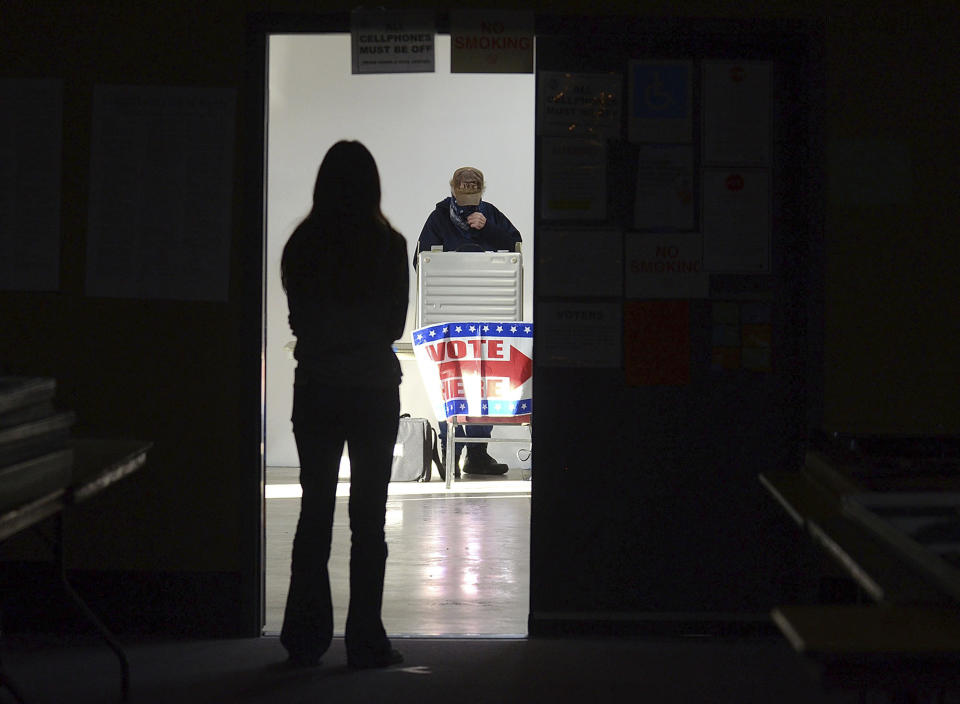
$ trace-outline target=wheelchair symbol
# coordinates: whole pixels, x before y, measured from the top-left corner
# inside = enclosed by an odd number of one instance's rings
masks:
[[[647,107],[653,111],[662,111],[667,109],[673,104],[673,98],[669,92],[665,89],[660,72],[654,72],[652,82],[647,85],[644,90],[644,100]]]

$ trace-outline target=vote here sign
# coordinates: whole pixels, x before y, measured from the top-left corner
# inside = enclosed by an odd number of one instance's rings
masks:
[[[417,329],[412,334],[415,356],[429,397],[440,420],[456,415],[510,417],[532,413],[532,368],[533,324],[529,322],[491,322],[490,321],[440,323]]]

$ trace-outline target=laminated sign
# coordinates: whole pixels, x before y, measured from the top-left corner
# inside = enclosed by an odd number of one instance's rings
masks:
[[[365,74],[416,72],[435,72],[435,35],[432,17],[424,12],[416,12],[379,9],[367,10],[360,8],[351,12],[352,74]]]
[[[533,324],[529,322],[480,322],[439,323],[415,330],[412,335],[414,351],[425,387],[439,419],[457,415],[507,417],[526,415],[532,412],[532,368]]]
[[[533,13],[492,10],[453,10],[451,14],[451,73],[532,73],[534,64]]]

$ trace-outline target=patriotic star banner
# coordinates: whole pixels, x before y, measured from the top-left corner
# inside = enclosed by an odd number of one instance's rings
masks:
[[[533,324],[529,322],[479,322],[438,323],[415,330],[412,334],[413,348],[426,389],[440,420],[456,415],[510,417],[532,413],[532,384]]]

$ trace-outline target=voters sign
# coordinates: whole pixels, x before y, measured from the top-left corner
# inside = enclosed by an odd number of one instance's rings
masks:
[[[415,330],[412,335],[414,352],[429,397],[439,419],[460,415],[502,417],[508,418],[532,413],[532,368],[533,324],[529,322],[441,322]]]

